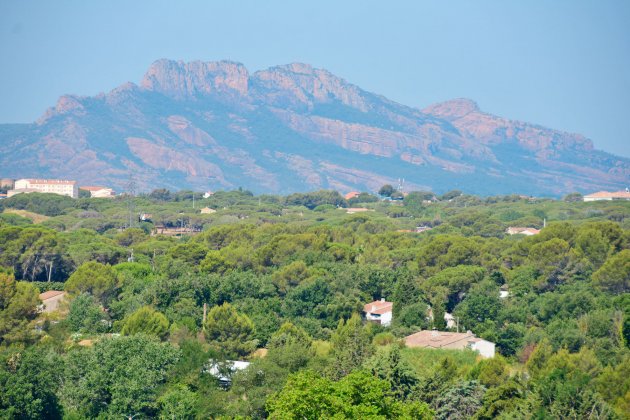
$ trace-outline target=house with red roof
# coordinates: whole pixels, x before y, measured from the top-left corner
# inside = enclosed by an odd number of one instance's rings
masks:
[[[625,191],[607,192],[609,191],[601,191],[591,194],[583,196],[583,200],[586,202],[595,201],[602,201],[625,200],[630,200],[630,192],[627,188]]]
[[[391,326],[392,318],[393,303],[389,302],[384,299],[379,300],[381,301],[375,301],[364,305],[364,311],[366,320],[378,323],[384,326]]]
[[[436,349],[448,349],[459,350],[470,349],[478,352],[483,358],[492,358],[495,354],[495,343],[476,337],[470,330],[464,333],[450,332],[431,330],[423,330],[405,337],[405,343],[407,347],[416,347]]]
[[[42,301],[42,306],[41,304],[38,311],[48,313],[58,310],[61,303],[65,298],[66,292],[62,291],[51,290],[41,293],[38,298]]]

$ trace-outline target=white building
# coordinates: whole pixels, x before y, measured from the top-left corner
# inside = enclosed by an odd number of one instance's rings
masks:
[[[529,236],[535,235],[540,233],[540,230],[538,229],[533,228],[529,227],[508,227],[506,231],[507,234],[511,235],[520,234],[524,235]]]
[[[38,298],[43,302],[38,308],[40,312],[44,312],[46,313],[53,312],[59,309],[61,303],[65,298],[65,291],[57,291],[52,290],[41,293]]]
[[[364,309],[366,320],[379,323],[384,326],[390,326],[392,321],[392,315],[393,303],[385,301],[385,299],[381,299],[380,301],[375,301],[364,305]]]
[[[219,380],[219,384],[223,387],[229,387],[231,383],[233,375],[238,371],[246,369],[250,364],[250,362],[242,361],[237,361],[227,360],[222,362],[211,359],[204,367],[204,372],[210,374]]]
[[[583,201],[587,202],[596,201],[602,201],[625,200],[630,200],[630,193],[627,188],[625,191],[610,192],[606,191],[601,191],[591,194],[583,196]]]
[[[415,347],[439,349],[449,349],[458,350],[471,349],[478,352],[483,358],[492,358],[495,354],[495,344],[486,340],[477,337],[470,331],[463,333],[448,332],[432,330],[423,330],[414,334],[405,337],[405,342],[407,347]]]
[[[79,189],[89,191],[92,198],[111,198],[115,196],[113,189],[105,187],[97,186],[81,186]]]
[[[31,192],[50,193],[68,196],[74,198],[78,198],[78,188],[76,181],[64,180],[34,179],[20,179],[15,181],[14,187],[13,191],[20,192]]]

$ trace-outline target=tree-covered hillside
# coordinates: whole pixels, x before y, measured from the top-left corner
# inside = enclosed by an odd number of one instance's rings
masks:
[[[0,417],[5,418],[436,418],[442,419],[475,418],[630,418],[630,202],[585,202],[508,196],[481,198],[454,191],[438,197],[426,191],[385,200],[365,193],[348,201],[332,190],[285,196],[253,195],[246,191],[217,192],[208,198],[191,191],[154,190],[151,194],[110,199],[74,199],[46,194],[24,194],[0,201],[0,358]],[[445,313],[453,314],[460,328],[496,344],[498,356],[485,360],[472,351],[405,348],[403,337],[423,329],[446,330]],[[394,303],[391,328],[362,320],[363,304],[383,298]],[[67,297],[57,312],[38,312],[39,293],[48,290],[64,290]],[[534,236],[506,235],[507,227],[530,227],[542,230]],[[228,360],[250,361],[249,367],[231,373]]]

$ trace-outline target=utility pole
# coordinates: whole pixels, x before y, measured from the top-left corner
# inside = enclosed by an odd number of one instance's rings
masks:
[[[128,228],[133,227],[135,214],[134,202],[133,199],[135,195],[136,189],[136,184],[132,174],[130,174],[129,180],[127,186],[127,195],[128,217]]]

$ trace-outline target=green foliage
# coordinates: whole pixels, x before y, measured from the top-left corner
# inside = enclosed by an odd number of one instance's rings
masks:
[[[391,197],[391,196],[395,191],[394,187],[393,186],[389,184],[385,184],[379,189],[378,194],[385,197]]]
[[[487,388],[497,387],[506,381],[509,377],[509,367],[507,362],[502,356],[497,356],[490,359],[486,359],[477,364],[471,373],[471,376],[481,384]]]
[[[312,210],[318,206],[328,204],[336,206],[346,207],[346,200],[337,191],[325,190],[321,190],[309,193],[295,193],[286,197],[285,202],[288,205],[304,206]]]
[[[377,377],[387,381],[390,385],[391,392],[400,400],[405,400],[411,397],[419,384],[419,378],[406,361],[402,359],[400,347],[396,344],[387,349],[381,349],[366,363],[366,367]]]
[[[594,285],[603,290],[613,293],[626,293],[630,292],[630,250],[625,249],[614,255],[607,260],[601,268],[592,275]]]
[[[363,326],[361,319],[358,315],[354,314],[348,321],[340,320],[337,329],[331,337],[332,347],[331,355],[333,359],[329,368],[329,376],[333,378],[341,378],[347,375],[354,370],[359,368],[362,364],[373,352],[373,347],[367,332]]]
[[[159,419],[195,419],[196,407],[198,398],[197,394],[190,390],[185,385],[179,385],[170,389],[158,399],[158,403],[160,410]]]
[[[82,293],[72,300],[70,304],[69,312],[66,320],[72,332],[85,333],[103,333],[109,331],[110,323],[106,312],[104,312],[94,297],[86,293]]]
[[[256,347],[256,342],[253,338],[254,326],[251,320],[245,315],[239,314],[228,302],[222,305],[211,308],[208,313],[205,325],[204,334],[209,343],[227,357],[242,357],[252,352]]]
[[[401,403],[390,396],[388,382],[377,378],[364,371],[358,371],[336,382],[323,378],[311,371],[302,371],[289,377],[286,385],[280,392],[269,399],[267,406],[270,419],[333,418],[349,419],[364,418],[408,418],[427,419],[432,417],[432,413],[425,403]]]
[[[97,262],[87,262],[81,266],[73,273],[65,284],[65,290],[72,294],[88,293],[100,301],[104,303],[110,300],[117,289],[119,281],[117,272],[111,266],[102,264]]]
[[[465,381],[463,382],[458,382],[437,399],[435,405],[437,406],[436,415],[436,419],[444,420],[449,419],[460,419],[462,420],[471,418],[482,406],[482,402],[485,392],[485,388],[474,381]]]
[[[18,194],[5,200],[3,204],[6,208],[11,208],[24,210],[48,216],[57,216],[63,213],[68,209],[73,208],[75,204],[75,200],[70,197],[56,194],[32,193],[28,194]]]
[[[140,308],[124,320],[121,332],[124,335],[144,334],[157,337],[163,339],[167,334],[169,326],[169,322],[165,316],[148,305]]]
[[[393,297],[393,315],[394,319],[398,319],[404,309],[409,306],[421,304],[423,296],[420,290],[418,280],[409,273],[401,273],[394,290]]]
[[[0,213],[0,227],[4,225],[17,226],[23,226],[30,225],[33,223],[31,219],[21,216],[17,214],[7,213]]]
[[[566,195],[563,197],[563,201],[568,202],[578,202],[583,201],[583,196],[582,194],[578,192],[573,192],[575,193],[570,193]]]
[[[314,357],[314,351],[312,347],[312,338],[302,329],[288,322],[283,324],[277,332],[272,335],[267,345],[269,352],[267,357],[276,364],[292,372],[294,372],[303,367]]]
[[[156,414],[160,405],[157,400],[157,387],[166,380],[165,371],[177,361],[179,352],[172,346],[141,335],[100,340],[91,348],[74,350],[68,356],[63,376],[61,391],[64,406],[68,411],[82,417],[96,417],[100,415],[109,417],[122,416],[128,417],[136,415],[152,416]]]
[[[380,201],[366,193],[346,204],[336,192],[316,192],[285,197],[255,196],[245,191],[216,192],[210,199],[196,195],[199,205],[217,209],[217,213],[200,215],[192,206],[192,191],[161,192],[165,195],[132,197],[135,207],[151,214],[156,226],[174,227],[180,218],[202,232],[174,238],[152,232],[154,224],[119,230],[128,218],[128,201],[81,198],[45,222],[18,226],[0,225],[0,400],[1,417],[134,418],[262,418],[312,410],[322,417],[421,417],[428,414],[426,402],[442,416],[457,417],[456,407],[472,418],[623,418],[629,409],[630,300],[628,296],[629,202],[590,203],[502,196],[480,198],[453,192],[437,200],[428,192],[411,192],[402,202]],[[397,348],[405,335],[427,328],[445,329],[444,312],[454,313],[462,326],[495,343],[501,357],[482,361],[473,351]],[[209,359],[245,358],[257,347],[266,347],[247,369],[233,374],[230,389],[219,389],[215,379],[203,371]],[[37,292],[43,290],[67,288],[71,299],[66,320],[56,322],[65,312],[37,315]],[[368,302],[383,298],[394,303],[393,327],[386,329],[353,317]],[[507,225],[541,227],[544,219],[551,223],[536,236],[504,235]],[[307,368],[318,372],[295,393],[287,384],[288,376],[304,374]],[[370,212],[348,215],[334,207],[369,202]],[[78,347],[76,332],[89,334],[91,348]],[[109,341],[109,321],[126,335]],[[152,333],[169,340],[178,350],[145,335]],[[160,358],[181,351],[179,362]],[[206,324],[202,323],[204,304],[211,305]],[[415,234],[415,226],[433,226],[432,230]],[[509,295],[499,299],[499,287],[504,286]],[[16,354],[30,362],[20,367]],[[272,413],[273,401],[285,401]],[[36,357],[46,361],[35,368]],[[135,262],[126,262],[133,252]]]
[[[36,347],[25,350],[13,352],[3,355],[0,365],[0,417],[4,418],[29,419],[41,418],[50,419],[61,419],[63,411],[57,396],[57,392],[62,382],[61,373],[63,369],[63,360],[52,350]]]
[[[398,324],[407,327],[415,327],[421,329],[425,329],[429,327],[429,323],[427,320],[428,305],[424,303],[417,303],[405,307],[400,313],[396,319]],[[442,315],[443,318],[443,312]]]
[[[32,331],[28,324],[37,316],[37,306],[40,302],[38,296],[38,291],[33,285],[24,283],[17,283],[12,274],[8,274],[0,272],[0,344],[27,341],[32,338]]]

